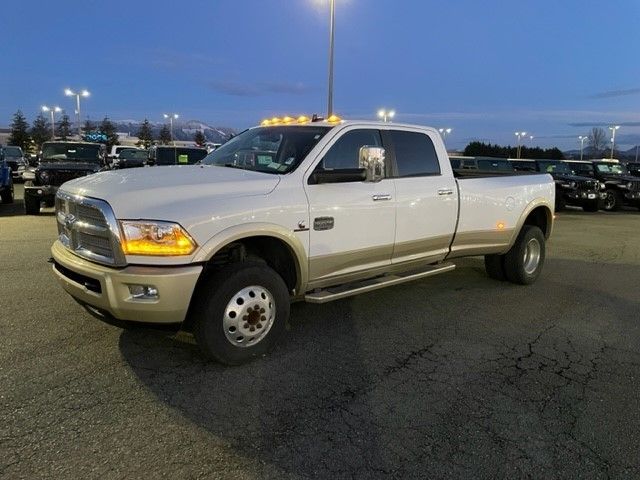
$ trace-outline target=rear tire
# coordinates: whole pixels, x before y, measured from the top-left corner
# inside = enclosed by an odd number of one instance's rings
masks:
[[[270,351],[284,332],[290,310],[290,299],[289,292],[282,278],[272,269],[262,262],[247,261],[228,265],[201,282],[195,295],[193,307],[191,312],[196,340],[204,355],[227,365],[238,365],[249,361]]]
[[[504,263],[505,276],[510,282],[523,285],[528,285],[534,283],[540,275],[545,259],[546,252],[544,235],[538,226],[525,225],[519,234],[513,247],[505,254]]]
[[[497,255],[493,254],[491,255],[485,255],[484,259],[485,265],[485,269],[489,277],[496,280],[501,281],[505,281],[506,277],[504,269],[504,255]]]
[[[40,199],[36,197],[33,197],[29,195],[24,195],[24,201],[25,211],[26,215],[38,215],[40,212]]]

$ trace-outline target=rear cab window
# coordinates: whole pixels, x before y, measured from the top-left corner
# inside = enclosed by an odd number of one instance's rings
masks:
[[[392,130],[388,132],[393,146],[397,169],[396,178],[423,176],[441,175],[440,165],[435,147],[430,137],[423,133],[398,130]]]

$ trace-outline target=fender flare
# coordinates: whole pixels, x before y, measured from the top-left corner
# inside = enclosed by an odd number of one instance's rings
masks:
[[[513,246],[519,234],[523,227],[526,220],[534,209],[541,207],[544,207],[547,218],[547,222],[548,228],[546,233],[545,231],[545,239],[549,239],[553,229],[554,219],[554,208],[550,205],[548,200],[542,197],[540,197],[531,201],[525,208],[517,224],[509,244],[509,249]]]
[[[218,233],[203,244],[192,261],[205,263],[215,256],[221,249],[233,242],[247,238],[262,236],[271,237],[279,240],[285,243],[288,247],[294,259],[296,270],[296,292],[301,292],[303,288],[308,282],[308,263],[306,250],[299,238],[290,230],[280,225],[262,222],[258,222],[232,226]]]

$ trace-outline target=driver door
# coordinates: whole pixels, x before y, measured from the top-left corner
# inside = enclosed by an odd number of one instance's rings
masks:
[[[309,277],[311,286],[316,287],[341,283],[369,274],[370,270],[390,265],[395,236],[395,185],[393,179],[385,178],[378,182],[358,181],[354,182],[313,184],[305,181],[305,188],[309,202],[310,222]],[[377,129],[354,128],[343,133],[323,151],[316,169],[358,169],[360,148],[364,146],[382,146],[381,134]]]

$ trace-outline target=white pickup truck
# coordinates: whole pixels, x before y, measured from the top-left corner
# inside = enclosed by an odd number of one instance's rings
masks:
[[[489,277],[528,285],[538,278],[545,259],[545,243],[553,229],[555,185],[548,174],[463,178],[455,178],[443,143],[436,129],[410,125],[334,119],[315,121],[304,118],[266,122],[239,135],[210,154],[198,165],[102,172],[65,183],[57,192],[56,209],[59,237],[52,247],[54,272],[62,287],[92,314],[112,323],[176,324],[193,334],[205,354],[227,364],[238,364],[266,352],[284,331],[292,300],[322,303],[454,270],[451,260],[459,257],[484,255]]]

